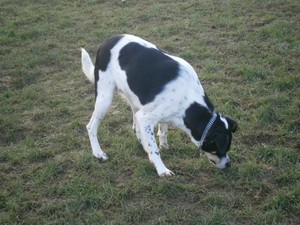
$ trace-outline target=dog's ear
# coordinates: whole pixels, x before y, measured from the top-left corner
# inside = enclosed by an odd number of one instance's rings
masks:
[[[227,116],[225,117],[228,123],[230,129],[232,133],[236,132],[237,128],[238,128],[238,124],[235,120],[230,117]]]

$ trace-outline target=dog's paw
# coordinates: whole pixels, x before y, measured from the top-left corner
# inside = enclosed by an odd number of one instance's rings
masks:
[[[159,148],[162,149],[169,149],[169,147],[168,143],[160,143]]]
[[[159,173],[158,175],[161,177],[169,177],[175,175],[171,170],[167,169],[164,171]]]
[[[103,153],[96,152],[98,153],[93,153],[93,154],[97,159],[105,161],[108,160],[108,155],[107,157],[106,153],[102,152]]]

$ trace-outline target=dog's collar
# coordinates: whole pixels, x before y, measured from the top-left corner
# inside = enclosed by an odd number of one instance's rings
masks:
[[[217,117],[217,115],[214,110],[213,114],[212,118],[211,118],[206,127],[199,142],[199,148],[201,148],[202,147],[206,137],[210,129],[215,121]]]

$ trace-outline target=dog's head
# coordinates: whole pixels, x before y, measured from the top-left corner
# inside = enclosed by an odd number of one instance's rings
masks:
[[[219,168],[222,169],[226,168],[230,166],[230,159],[227,153],[229,150],[231,145],[232,135],[237,129],[238,125],[236,121],[229,117],[224,117],[219,113],[216,120],[211,128],[202,145],[202,149],[206,154],[211,162]]]

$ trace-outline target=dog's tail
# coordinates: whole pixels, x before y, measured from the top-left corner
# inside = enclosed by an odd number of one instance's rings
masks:
[[[86,50],[83,48],[81,48],[81,55],[82,69],[87,78],[93,83],[95,82],[94,73],[94,66],[90,57]]]

